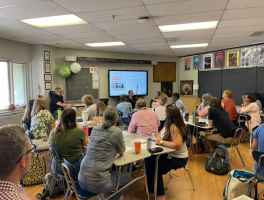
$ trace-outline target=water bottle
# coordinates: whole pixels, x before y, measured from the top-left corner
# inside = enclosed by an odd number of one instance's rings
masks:
[[[61,111],[60,107],[58,110],[58,119],[60,119]]]
[[[156,144],[156,138],[155,133],[152,133],[151,140],[151,148],[154,148]]]

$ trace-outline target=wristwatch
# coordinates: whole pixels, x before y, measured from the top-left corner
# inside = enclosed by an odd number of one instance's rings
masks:
[[[160,144],[163,145],[163,140],[160,140]]]

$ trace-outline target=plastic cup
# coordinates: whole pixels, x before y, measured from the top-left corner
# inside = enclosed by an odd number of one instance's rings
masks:
[[[135,152],[136,154],[140,154],[141,152],[141,140],[137,139],[135,139],[134,142],[135,148]]]
[[[88,126],[83,126],[82,128],[86,133],[86,134],[89,139],[89,130]]]

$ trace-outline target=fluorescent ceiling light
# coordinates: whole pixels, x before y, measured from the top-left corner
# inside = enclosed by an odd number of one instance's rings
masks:
[[[209,29],[216,28],[218,21],[213,21],[209,22],[205,22],[195,23],[181,24],[173,25],[159,26],[159,29],[162,31],[160,32],[165,32],[182,31],[194,30],[203,29]]]
[[[86,24],[87,22],[85,21],[73,14],[68,14],[70,15],[64,15],[48,17],[38,18],[22,20],[20,20],[21,22],[37,27],[47,27],[62,26],[71,25],[82,24]]]
[[[191,48],[200,47],[204,47],[208,46],[208,43],[202,43],[200,44],[193,44],[183,45],[179,45],[169,46],[172,48]]]
[[[113,46],[126,45],[122,42],[106,42],[104,43],[87,43],[86,45],[93,47],[98,47],[109,46]]]

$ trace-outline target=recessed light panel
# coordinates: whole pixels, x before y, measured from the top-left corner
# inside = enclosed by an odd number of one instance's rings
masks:
[[[200,47],[204,47],[208,46],[208,43],[202,43],[200,44],[193,44],[183,45],[179,45],[169,46],[172,48],[191,48]]]
[[[122,42],[106,42],[104,43],[87,43],[86,45],[93,47],[100,47],[109,46],[113,46],[126,45]]]
[[[50,17],[36,18],[32,19],[20,20],[21,22],[37,27],[49,27],[60,26],[73,25],[82,24],[86,24],[87,22],[85,21],[73,14],[71,14],[67,15],[55,16]]]
[[[209,29],[216,28],[218,21],[213,21],[209,22],[205,22],[195,23],[181,24],[173,25],[159,26],[159,28],[161,31],[162,32],[166,32],[183,31],[193,30],[204,29]]]

